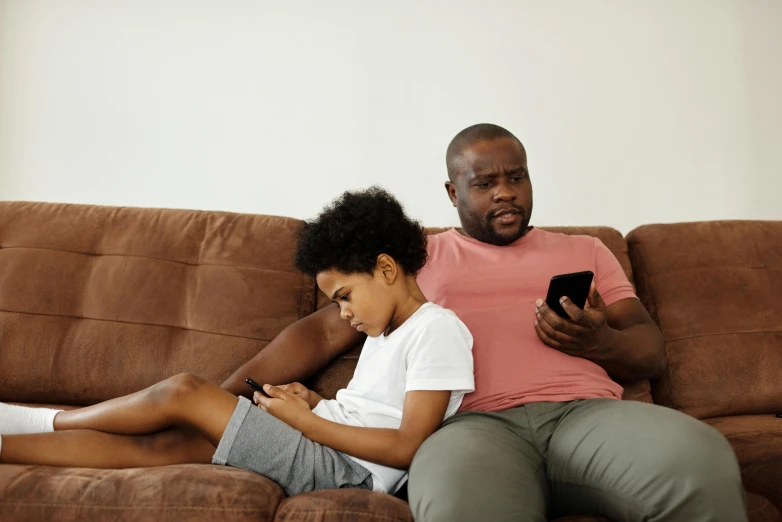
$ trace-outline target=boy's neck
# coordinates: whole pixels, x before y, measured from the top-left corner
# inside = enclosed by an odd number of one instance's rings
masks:
[[[399,281],[403,285],[399,290],[400,298],[396,306],[390,322],[384,334],[388,336],[406,321],[424,304],[428,301],[418,286],[415,277],[406,275],[403,281]]]

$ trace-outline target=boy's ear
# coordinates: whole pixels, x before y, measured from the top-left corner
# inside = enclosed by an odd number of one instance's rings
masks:
[[[380,254],[377,259],[376,266],[376,271],[384,280],[388,284],[392,284],[395,280],[398,274],[398,268],[396,263],[393,258],[386,254]]]

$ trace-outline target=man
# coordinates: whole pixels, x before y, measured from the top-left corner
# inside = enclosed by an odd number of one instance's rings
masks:
[[[532,190],[525,149],[513,134],[496,125],[480,124],[458,133],[447,151],[448,194],[459,215],[462,227],[430,238],[429,261],[417,279],[427,298],[456,312],[473,333],[476,392],[466,396],[460,412],[422,445],[411,467],[408,494],[416,521],[547,521],[549,517],[586,514],[603,515],[617,521],[746,521],[743,491],[737,461],[727,441],[715,429],[672,409],[620,399],[622,389],[612,379],[627,382],[659,377],[665,366],[662,335],[637,298],[612,253],[597,239],[547,233],[528,226],[532,209]],[[596,276],[583,312],[565,297],[561,303],[570,318],[560,318],[541,299],[553,274],[592,270]]]

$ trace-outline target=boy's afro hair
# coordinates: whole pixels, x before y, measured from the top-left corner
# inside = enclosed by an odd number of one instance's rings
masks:
[[[328,206],[313,220],[305,221],[299,235],[294,261],[297,269],[313,277],[322,271],[337,270],[345,274],[358,273],[372,274],[379,254],[388,254],[410,275],[416,275],[426,262],[427,255],[425,230],[419,223],[407,217],[401,205],[391,194],[379,187],[373,186],[366,190],[345,192]]]

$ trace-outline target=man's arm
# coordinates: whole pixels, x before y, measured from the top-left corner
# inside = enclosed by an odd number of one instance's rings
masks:
[[[537,302],[535,327],[539,337],[546,345],[573,356],[589,359],[603,367],[612,378],[620,382],[631,382],[659,377],[665,371],[666,363],[662,334],[641,303],[635,298],[623,299],[607,307],[592,283],[587,304],[583,311],[565,297],[561,303],[571,320],[562,319],[542,301]]]
[[[304,380],[319,371],[335,358],[363,342],[366,336],[351,328],[348,321],[341,319],[338,305],[332,304],[295,322],[283,330],[272,342],[235,372],[222,384],[223,388],[236,395],[251,397],[253,390],[244,383],[248,376],[259,383],[281,384]]]
[[[607,308],[607,322],[611,335],[603,352],[592,360],[601,366],[615,379],[621,382],[631,382],[661,377],[666,367],[666,361],[663,338],[661,332],[639,300],[630,298],[618,301]]]

